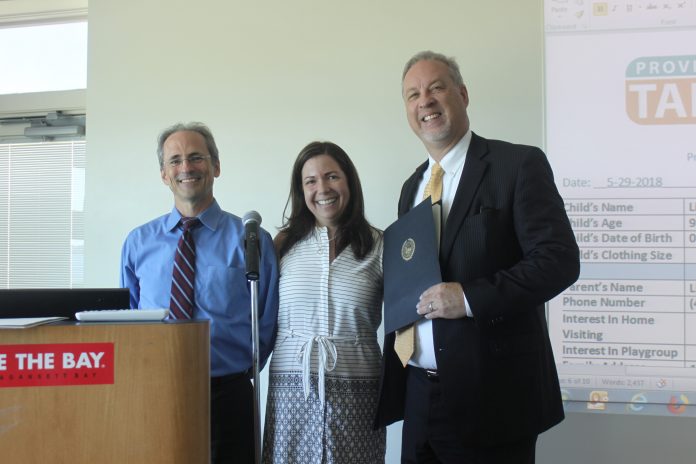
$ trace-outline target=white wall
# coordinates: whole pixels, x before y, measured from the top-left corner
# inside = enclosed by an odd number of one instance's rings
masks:
[[[538,145],[543,142],[542,95],[542,5],[540,0],[448,0],[425,2],[406,0],[308,0],[253,2],[200,0],[196,2],[176,0],[93,0],[89,1],[88,148],[86,231],[86,286],[117,286],[121,242],[130,229],[171,209],[170,191],[160,182],[155,152],[156,135],[163,127],[178,121],[200,120],[211,126],[221,152],[222,175],[215,183],[216,196],[223,208],[240,215],[253,208],[261,213],[264,226],[275,234],[288,194],[290,168],[297,153],[306,143],[317,139],[330,140],[342,146],[353,159],[361,175],[369,220],[382,229],[395,220],[400,185],[425,156],[422,146],[408,128],[400,95],[401,69],[406,60],[418,50],[432,49],[457,57],[469,89],[472,127],[479,135]],[[662,462],[692,462],[687,444],[659,439],[645,442],[616,431],[626,422],[628,432],[649,433],[649,424],[688,424],[682,421],[628,423],[621,419],[574,416],[539,440],[539,463],[585,463],[590,455],[595,463],[654,462],[641,447],[662,451]],[[400,425],[389,430],[388,463],[398,462]],[[630,461],[621,458],[628,444],[636,449]],[[604,430],[617,441],[595,439]]]
[[[510,0],[470,11],[478,2],[445,1],[426,6],[418,2],[392,0],[347,2],[338,0],[251,3],[236,1],[91,1],[89,6],[88,131],[87,278],[89,284],[116,283],[120,244],[129,229],[171,208],[171,194],[160,181],[155,155],[155,137],[162,128],[176,121],[200,120],[211,126],[221,151],[222,174],[215,184],[216,197],[224,208],[240,215],[253,208],[259,211],[269,231],[279,226],[288,191],[290,167],[300,149],[311,140],[326,139],[340,144],[355,161],[364,186],[369,220],[384,228],[396,218],[396,204],[401,183],[425,157],[423,147],[407,126],[400,94],[401,68],[414,52],[430,48],[458,57],[470,89],[472,127],[481,134],[537,144],[541,143],[541,7]],[[504,3],[506,16],[497,14]]]

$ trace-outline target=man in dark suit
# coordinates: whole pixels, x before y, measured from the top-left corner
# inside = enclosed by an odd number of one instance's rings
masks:
[[[579,251],[549,164],[543,152],[538,148],[482,138],[470,131],[467,109],[469,96],[455,61],[435,52],[419,52],[405,66],[402,82],[402,91],[410,126],[428,151],[429,157],[403,185],[398,210],[400,216],[421,202],[432,172],[442,169],[441,228],[439,260],[443,281],[422,293],[416,311],[425,317],[415,324],[414,351],[401,360],[394,350],[395,333],[385,337],[383,376],[376,425],[382,426],[404,419],[402,438],[402,462],[411,463],[503,464],[534,463],[536,436],[561,421],[564,416],[558,380],[545,318],[545,303],[573,283],[579,276]]]

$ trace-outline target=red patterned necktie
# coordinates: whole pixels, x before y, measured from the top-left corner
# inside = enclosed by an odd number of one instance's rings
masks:
[[[170,305],[170,309],[171,317],[177,319],[192,319],[194,311],[194,293],[195,271],[195,244],[193,238],[192,229],[200,224],[200,220],[195,217],[181,217],[180,226],[183,231],[178,243],[174,259]]]

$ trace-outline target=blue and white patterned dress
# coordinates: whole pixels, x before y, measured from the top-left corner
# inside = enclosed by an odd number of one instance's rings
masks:
[[[327,228],[319,227],[305,239],[294,245],[280,261],[280,302],[277,339],[271,360],[264,437],[263,461],[268,464],[384,463],[386,430],[373,431],[372,426],[377,405],[381,357],[376,331],[381,322],[383,289],[382,252],[382,235],[375,232],[376,246],[363,260],[356,259],[349,245],[330,263]]]

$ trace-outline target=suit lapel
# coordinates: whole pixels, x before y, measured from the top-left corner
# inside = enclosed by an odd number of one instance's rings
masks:
[[[417,167],[417,168],[413,175],[408,179],[404,185],[400,199],[398,213],[399,217],[406,213],[413,207],[415,200],[415,196],[424,173],[428,166],[428,160],[426,162]]]
[[[488,165],[483,159],[488,151],[486,140],[472,133],[472,138],[467,153],[463,170],[447,220],[442,238],[440,250],[440,261],[443,266],[446,263],[452,248],[456,234],[460,227],[462,222],[469,214],[469,209],[477,191]]]

